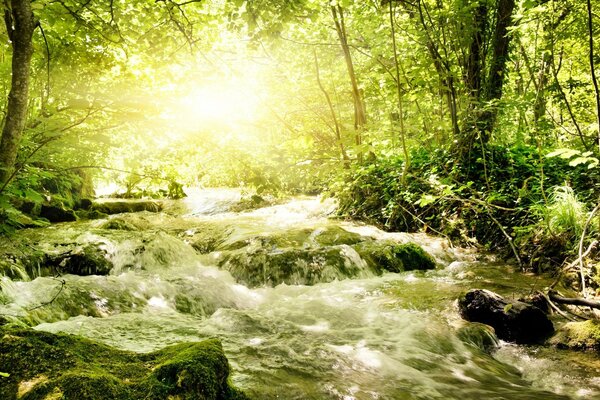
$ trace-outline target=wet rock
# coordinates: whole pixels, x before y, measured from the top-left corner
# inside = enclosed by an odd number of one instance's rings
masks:
[[[76,211],[77,216],[81,219],[95,220],[96,219],[103,219],[108,217],[108,214],[95,210],[91,209],[93,210],[80,210]]]
[[[82,276],[97,275],[108,275],[113,267],[112,263],[108,260],[106,251],[102,248],[102,244],[89,244],[85,246],[69,245],[65,245],[65,251],[51,253],[38,250],[32,252],[21,261],[24,265],[29,277],[48,276],[65,273]]]
[[[587,350],[600,351],[600,321],[592,320],[587,321],[569,322],[560,327],[554,336],[549,341],[549,343],[558,347],[561,348],[577,350]]]
[[[467,325],[460,328],[457,333],[458,338],[465,343],[475,346],[485,352],[490,353],[499,346],[499,342],[494,330],[491,326],[480,323],[468,323]]]
[[[163,208],[160,202],[148,200],[140,200],[138,201],[108,201],[94,202],[92,206],[92,210],[96,210],[108,214],[115,214],[137,212],[147,211],[152,212],[160,212]]]
[[[70,209],[66,209],[61,205],[42,205],[40,211],[39,216],[46,219],[51,222],[67,222],[76,221],[77,217],[74,211]]]
[[[317,249],[279,249],[272,251],[265,249],[259,249],[252,251],[241,250],[227,254],[219,261],[219,266],[227,270],[240,282],[251,287],[270,286],[275,286],[283,283],[291,285],[310,285],[353,277],[368,276],[374,274],[351,247],[343,245]]]
[[[156,352],[144,354],[122,351],[79,337],[20,329],[9,329],[0,327],[0,372],[9,373],[8,377],[0,377],[0,398],[8,400],[24,399],[28,400],[49,399],[80,400],[133,400],[137,399],[160,400],[168,399],[195,400],[243,400],[248,398],[228,384],[230,368],[219,341],[214,339],[196,343],[186,343],[167,347]]]
[[[140,229],[133,224],[121,218],[112,218],[98,227],[101,229],[118,230],[133,231],[137,231]]]
[[[491,291],[480,289],[472,289],[462,295],[458,300],[459,310],[462,317],[469,321],[478,322],[492,326],[495,330],[498,338],[523,344],[538,343],[542,342],[555,331],[552,323],[544,312],[535,306],[519,301],[511,302]]]
[[[90,199],[84,198],[79,201],[78,207],[83,210],[88,210],[92,207],[93,203],[94,202]]]
[[[386,240],[382,241],[365,241],[353,246],[353,247],[368,264],[382,272],[382,270],[393,272],[398,272],[414,270],[427,270],[436,268],[436,263],[434,258],[419,246],[414,243],[401,244],[391,241]]]

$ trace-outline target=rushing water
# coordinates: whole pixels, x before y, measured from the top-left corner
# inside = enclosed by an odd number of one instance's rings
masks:
[[[459,319],[454,300],[463,289],[480,286],[516,296],[547,284],[537,277],[518,274],[512,269],[467,250],[450,248],[444,240],[420,234],[385,233],[373,227],[327,219],[335,205],[312,198],[297,199],[284,204],[243,213],[231,213],[226,210],[240,198],[234,191],[202,191],[187,199],[170,204],[162,214],[142,213],[123,217],[141,230],[123,231],[100,229],[104,221],[54,225],[49,228],[20,232],[14,241],[33,242],[51,252],[60,249],[61,243],[101,243],[115,266],[109,276],[86,276],[38,277],[32,280],[1,278],[0,313],[42,330],[82,335],[121,348],[143,352],[184,341],[196,341],[211,337],[220,337],[233,369],[232,382],[257,399],[555,399],[600,398],[600,378],[594,378],[600,368],[597,357],[537,347],[526,347],[504,344],[491,356],[475,345],[476,337],[463,334],[466,323]],[[370,238],[419,243],[440,263],[436,271],[375,275],[348,245],[331,243],[346,264],[352,264],[358,272],[350,279],[335,279],[310,286],[281,284],[274,287],[249,288],[237,282],[230,273],[216,266],[226,251],[244,242],[243,252],[262,246],[275,255],[284,244],[302,250],[321,246],[318,235],[335,228]],[[190,245],[200,237],[208,244],[215,238],[217,251],[198,252]],[[36,308],[57,295],[51,304]]]

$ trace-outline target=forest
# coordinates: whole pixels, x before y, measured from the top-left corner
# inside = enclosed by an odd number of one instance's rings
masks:
[[[4,0],[0,41],[0,399],[481,399],[600,399],[600,321],[600,0]]]

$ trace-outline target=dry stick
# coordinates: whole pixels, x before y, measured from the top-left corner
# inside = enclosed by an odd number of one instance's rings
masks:
[[[63,290],[67,282],[63,279],[60,280],[61,285],[58,291],[57,292],[50,301],[44,302],[34,307],[27,309],[26,311],[30,312],[43,307],[51,304],[56,300]],[[54,278],[57,280],[59,279]]]
[[[581,288],[581,292],[584,298],[586,297],[585,288],[584,264],[583,261],[583,244],[585,237],[587,229],[593,217],[600,207],[600,203],[598,203],[594,209],[593,209],[588,218],[582,232],[579,244],[579,268],[581,277],[581,281],[582,285]]]
[[[600,302],[581,298],[569,298],[561,296],[552,291],[550,291],[548,296],[552,300],[558,303],[570,305],[575,305],[588,307],[596,309],[600,309]]]
[[[586,257],[591,251],[598,243],[598,240],[594,240],[588,247],[586,251],[581,254],[581,252],[579,258],[575,260],[560,270],[559,274],[554,282],[550,285],[550,289],[554,288],[558,283],[559,282],[561,277],[562,277],[563,272],[567,271],[573,268],[577,264],[579,263],[580,259]]]
[[[575,320],[569,316],[564,312],[557,306],[552,302],[548,295],[540,291],[536,292],[541,295],[546,301],[551,308],[560,315],[564,317],[564,318],[574,322]]]

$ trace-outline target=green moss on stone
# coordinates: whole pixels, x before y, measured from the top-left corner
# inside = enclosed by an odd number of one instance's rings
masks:
[[[550,339],[550,343],[558,347],[580,350],[591,350],[600,351],[600,321],[592,320],[581,322],[569,322],[560,327],[555,335]]]
[[[185,400],[242,400],[248,398],[228,384],[229,366],[219,341],[214,339],[198,343],[188,343],[171,346],[153,353],[141,354],[118,350],[76,336],[58,335],[26,329],[16,329],[0,328],[0,364],[9,377],[0,377],[0,398],[8,400],[18,399],[29,400],[57,399],[70,400],[135,400],[139,399],[162,400],[171,398]]]
[[[372,267],[380,271],[384,270],[392,272],[398,272],[414,270],[422,270],[435,269],[436,265],[435,259],[418,245],[414,243],[401,244],[391,241],[386,240],[382,241],[366,241],[353,246],[362,258]]]

